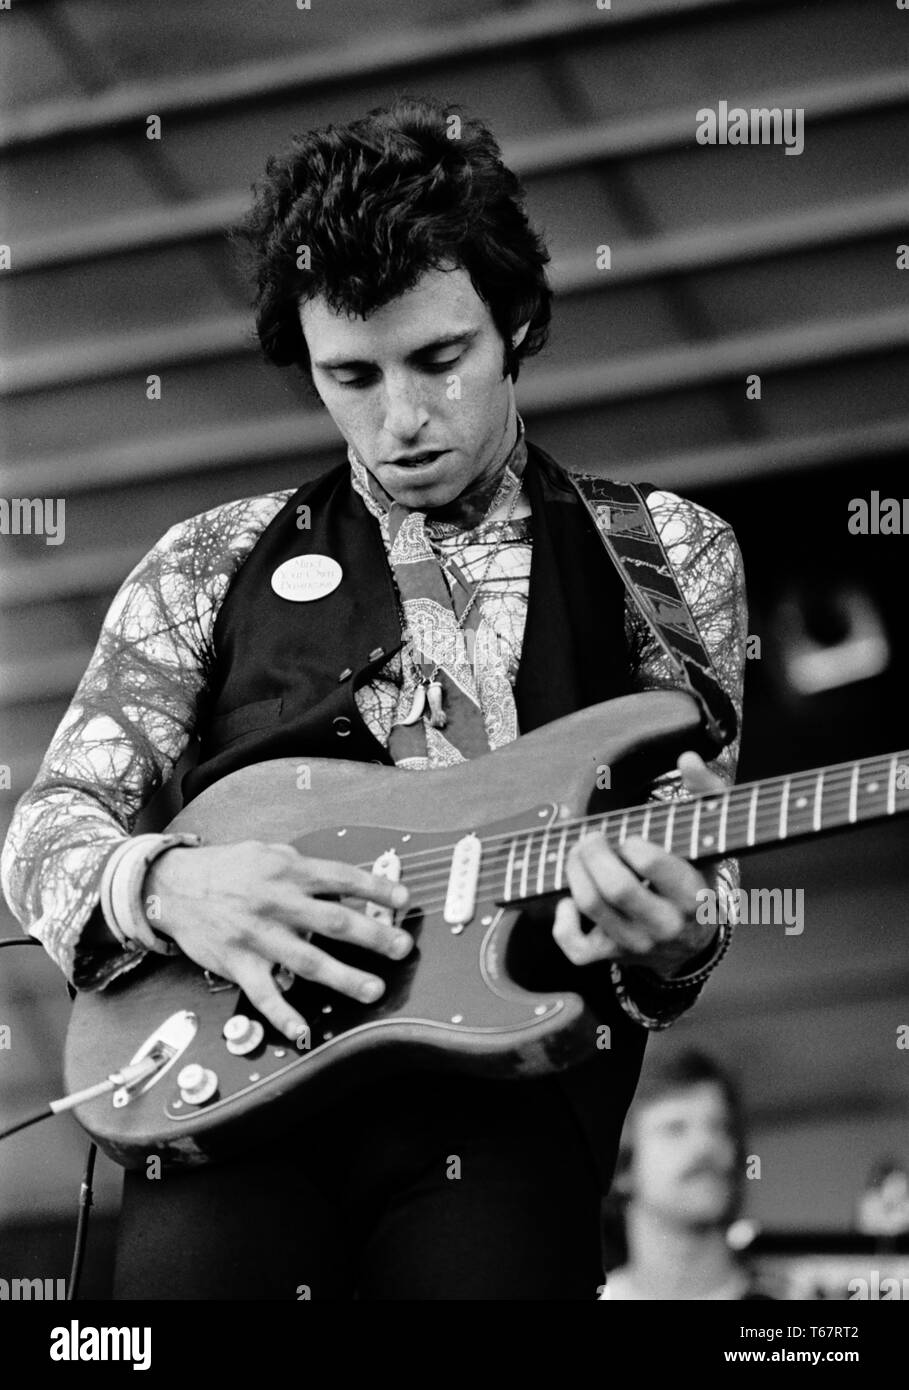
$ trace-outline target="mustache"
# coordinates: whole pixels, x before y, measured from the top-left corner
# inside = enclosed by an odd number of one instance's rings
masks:
[[[727,1180],[731,1179],[733,1172],[732,1166],[728,1164],[722,1164],[710,1159],[703,1159],[684,1170],[681,1176],[683,1181],[704,1175],[713,1176],[722,1180]]]

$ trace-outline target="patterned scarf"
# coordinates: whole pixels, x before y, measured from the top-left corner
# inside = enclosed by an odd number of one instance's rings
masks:
[[[492,546],[502,537],[502,522],[488,520],[520,487],[527,456],[523,425],[519,418],[517,441],[503,464],[502,476],[483,519],[470,531],[379,496],[370,474],[351,448],[348,452],[353,486],[379,524],[399,594],[405,643],[402,653],[402,678],[396,718],[390,733],[388,749],[396,765],[414,769],[452,765],[488,751],[517,737],[517,715],[512,689],[494,630],[482,615],[479,594],[462,629],[457,628],[473,590],[452,559],[442,566],[431,542],[457,536],[464,542]],[[430,674],[437,662],[443,692],[444,730],[429,723],[429,708],[414,724],[401,722],[410,716],[421,679]]]

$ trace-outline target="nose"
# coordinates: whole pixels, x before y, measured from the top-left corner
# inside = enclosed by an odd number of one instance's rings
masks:
[[[409,374],[385,378],[385,407],[383,425],[384,430],[396,440],[405,441],[414,440],[430,417],[420,393],[419,385]]]

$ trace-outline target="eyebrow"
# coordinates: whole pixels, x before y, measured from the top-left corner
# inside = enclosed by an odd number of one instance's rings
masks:
[[[474,328],[441,336],[414,349],[408,356],[407,360],[410,361],[446,347],[462,344],[467,345],[477,336],[479,329]],[[354,358],[329,358],[322,360],[314,360],[314,365],[324,370],[332,370],[371,367],[377,365],[368,359]]]

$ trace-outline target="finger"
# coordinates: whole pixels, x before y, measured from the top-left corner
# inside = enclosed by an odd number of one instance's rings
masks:
[[[582,965],[599,960],[612,959],[617,953],[615,943],[597,926],[589,933],[583,932],[580,909],[571,897],[564,897],[557,903],[552,933],[553,937],[565,955],[573,964]]]
[[[273,978],[269,966],[263,961],[250,957],[231,964],[231,975],[254,1007],[273,1026],[285,1036],[294,1041],[309,1034],[305,1018],[288,1004]]]
[[[382,905],[395,908],[404,906],[410,897],[405,885],[369,872],[357,866],[337,861],[308,858],[299,853],[298,875],[304,890],[310,894],[323,894],[328,893],[355,897]]]
[[[349,942],[380,953],[394,960],[403,959],[413,948],[413,938],[406,932],[379,918],[372,918],[343,904],[323,901],[289,889],[273,893],[272,916],[285,925],[296,930],[306,929],[338,941]]]
[[[265,958],[275,964],[286,966],[302,979],[319,984],[366,1004],[373,1003],[384,993],[385,983],[380,977],[341,962],[309,942],[304,942],[286,927],[275,924],[266,926],[256,938],[256,948]]]
[[[694,913],[698,904],[697,893],[708,885],[701,875],[688,861],[668,853],[659,846],[638,837],[630,837],[621,846],[620,853],[635,872],[648,880],[659,897],[655,900],[663,903],[665,924],[676,931],[683,925],[680,914],[689,915]]]
[[[648,951],[654,942],[677,933],[680,924],[677,911],[648,890],[628,865],[598,836],[589,836],[579,842],[575,859],[568,858],[568,880],[574,898],[582,912],[604,928],[620,946],[633,951]],[[604,910],[612,912],[608,920],[604,920]]]
[[[682,781],[685,788],[695,794],[726,790],[726,784],[718,774],[709,768],[696,752],[688,751],[681,754],[676,765],[682,776]]]

